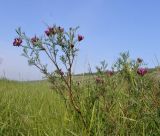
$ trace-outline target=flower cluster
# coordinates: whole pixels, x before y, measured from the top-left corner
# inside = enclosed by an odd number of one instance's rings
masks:
[[[84,38],[84,36],[80,35],[78,35],[78,40],[79,42],[83,40]]]
[[[52,27],[48,27],[46,31],[45,29],[45,35],[46,33],[47,37],[53,36],[57,34],[58,34],[57,37],[57,42],[59,45],[63,45],[62,41],[63,35],[61,34],[64,34],[64,28],[63,28],[59,26],[58,27],[54,26]],[[32,39],[31,37],[31,42],[33,46],[35,46],[39,44],[40,39],[36,36],[35,35]],[[13,46],[19,46],[17,47],[21,46],[22,42],[22,39],[20,38],[15,38],[13,44]],[[84,36],[80,35],[78,35],[77,39],[79,42],[83,40],[84,38]],[[74,44],[70,44],[70,48],[72,49],[74,48]]]
[[[143,76],[149,71],[145,68],[138,68],[137,70],[137,74],[141,75],[139,76]]]
[[[48,28],[45,32],[45,33],[47,36],[51,36],[55,34],[56,33],[54,27],[48,27]]]
[[[52,36],[58,33],[63,33],[64,32],[64,28],[63,28],[59,26],[59,27],[54,26],[52,27],[48,27],[48,28],[45,32],[46,35],[48,36]]]
[[[39,38],[35,36],[32,38],[31,37],[31,42],[35,47],[39,41]]]
[[[13,44],[13,46],[21,46],[22,43],[22,39],[20,38],[15,38]]]

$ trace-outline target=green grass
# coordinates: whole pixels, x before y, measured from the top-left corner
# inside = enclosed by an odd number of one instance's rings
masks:
[[[50,89],[50,85],[47,81],[23,82],[4,80],[0,80],[0,136],[95,136],[116,135],[151,136],[155,136],[160,135],[160,82],[152,77],[157,74],[154,72],[144,78],[134,77],[137,82],[135,88],[130,88],[130,83],[126,79],[119,76],[114,76],[110,78],[107,77],[105,83],[102,85],[95,84],[94,80],[89,80],[96,78],[91,76],[83,77],[75,77],[75,81],[84,81],[79,86],[75,86],[75,97],[78,102],[87,122],[88,131],[85,129],[80,119],[76,118],[77,115],[73,112],[67,110],[64,101],[55,91]],[[144,84],[138,82],[142,80]]]
[[[49,85],[45,82],[36,82],[30,83],[24,82],[20,82],[4,80],[0,80],[0,136],[17,136],[21,135],[28,136],[46,136],[54,136],[69,135],[71,134],[67,134],[67,129],[70,130],[70,125],[68,125],[68,121],[69,122],[74,126],[74,122],[68,120],[68,116],[63,102],[56,94],[54,91],[49,89]]]

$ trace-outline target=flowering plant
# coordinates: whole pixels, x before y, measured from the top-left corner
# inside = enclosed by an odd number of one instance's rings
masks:
[[[57,83],[56,82],[57,78],[60,78],[63,82],[65,86],[64,86],[65,88],[62,89],[57,88],[57,92],[65,99],[69,98],[70,106],[71,104],[73,108],[78,114],[82,120],[84,125],[86,125],[85,121],[79,106],[75,103],[73,92],[72,83],[73,85],[72,78],[72,67],[76,56],[78,51],[78,47],[79,42],[83,40],[85,38],[83,36],[79,34],[77,36],[76,32],[78,28],[78,27],[74,28],[70,28],[69,31],[65,31],[62,27],[54,25],[55,26],[49,27],[45,30],[44,35],[43,37],[34,36],[30,39],[24,32],[23,33],[19,27],[16,31],[18,35],[18,37],[14,39],[13,44],[13,46],[22,47],[23,49],[23,53],[22,55],[26,57],[28,60],[29,65],[33,65],[39,69],[51,82],[53,85],[57,87]],[[46,55],[53,65],[54,65],[55,69],[54,71],[49,72],[47,65],[42,63],[42,56],[43,56]],[[64,91],[66,87],[67,93],[64,92]],[[66,94],[68,94],[67,98]]]
[[[137,70],[137,74],[141,75],[139,76],[143,76],[149,71],[145,68],[138,68]]]

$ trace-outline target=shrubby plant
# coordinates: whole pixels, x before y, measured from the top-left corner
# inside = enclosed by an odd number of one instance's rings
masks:
[[[29,65],[33,65],[39,69],[49,80],[53,85],[54,88],[64,99],[67,106],[68,104],[67,98],[69,98],[69,102],[73,109],[77,112],[81,119],[85,127],[86,127],[86,123],[80,108],[75,101],[73,92],[72,69],[73,63],[78,51],[78,44],[85,38],[81,35],[76,33],[78,27],[74,28],[70,28],[67,32],[62,27],[54,25],[55,26],[49,27],[45,31],[45,36],[41,37],[36,36],[36,35],[31,38],[27,37],[27,36],[19,27],[16,31],[18,35],[18,37],[14,39],[13,46],[23,47],[23,53],[22,55],[28,59],[28,61]],[[55,70],[50,72],[48,71],[47,64],[43,64],[41,59],[41,55],[46,55],[51,62],[54,66]],[[63,81],[63,83],[60,82]]]

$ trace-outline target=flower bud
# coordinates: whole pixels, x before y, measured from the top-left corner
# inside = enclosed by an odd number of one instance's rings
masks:
[[[139,58],[137,58],[137,62],[140,63],[144,62],[143,61],[143,59]]]
[[[74,45],[72,44],[70,46],[72,50],[74,47]]]
[[[15,38],[13,44],[13,46],[21,46],[22,43],[22,39],[20,38]]]
[[[84,36],[80,35],[78,35],[78,40],[79,42],[83,40],[84,38]]]
[[[31,43],[35,46],[36,46],[38,41],[39,41],[39,38],[35,36],[36,37],[31,38]]]

